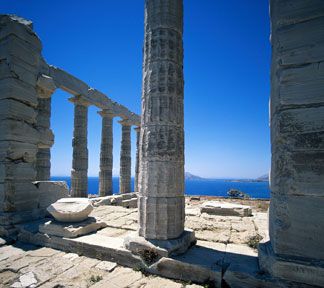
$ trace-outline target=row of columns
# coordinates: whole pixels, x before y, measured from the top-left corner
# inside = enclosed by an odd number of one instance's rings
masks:
[[[69,99],[74,105],[74,127],[72,144],[73,150],[73,155],[71,177],[71,197],[88,197],[88,150],[87,145],[88,123],[88,107],[92,104],[80,96],[76,96]],[[100,153],[99,196],[112,195],[113,191],[112,179],[113,157],[113,118],[116,116],[111,109],[107,108],[97,113],[102,117],[101,149]],[[119,122],[122,126],[122,134],[120,160],[120,193],[131,193],[131,127],[133,123],[125,119]],[[55,90],[55,86],[51,91],[45,91],[39,88],[38,97],[38,115],[37,117],[38,129],[46,131],[50,128],[51,106],[51,96]],[[37,180],[42,181],[50,181],[51,158],[51,148],[53,141],[46,143],[40,143],[38,147],[37,160],[36,162]],[[135,192],[137,189],[139,164],[138,163],[139,127],[136,127],[137,137],[136,167],[135,176]]]

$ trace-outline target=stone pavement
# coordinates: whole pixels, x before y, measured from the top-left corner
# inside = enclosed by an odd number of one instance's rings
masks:
[[[0,246],[0,287],[114,287],[204,287],[178,281],[170,280],[156,276],[150,276],[134,269],[122,267],[112,262],[94,259],[72,253],[67,253],[49,248],[42,248],[17,242],[14,246]],[[235,283],[240,283],[242,277],[240,271],[246,272],[246,267],[250,267],[247,275],[253,276],[258,267],[256,246],[261,237],[267,240],[267,202],[260,202],[245,203],[253,208],[253,217],[220,216],[200,214],[200,204],[207,199],[203,199],[199,201],[186,198],[186,227],[195,230],[198,241],[197,245],[184,255],[174,257],[174,261],[179,261],[183,263],[200,265],[201,267],[214,265],[215,273],[223,275],[226,270],[225,279],[235,287]],[[99,218],[107,223],[107,227],[98,231],[96,234],[83,237],[85,242],[87,238],[106,239],[116,240],[136,231],[138,218],[137,209],[128,209],[118,206],[100,206],[95,208],[91,215]],[[179,268],[170,266],[177,262],[162,262],[158,265],[166,265],[167,271],[164,275],[171,278],[178,278]],[[249,287],[250,283],[247,281],[247,285],[241,287]],[[241,200],[229,200],[236,202]],[[200,275],[198,270],[196,276]],[[239,270],[238,274],[235,269]]]
[[[119,266],[112,262],[93,259],[71,253],[66,253],[49,248],[40,248],[35,246],[18,243],[16,245],[4,246],[0,247],[0,287],[43,287],[49,288],[76,287],[80,288],[85,287],[92,287],[96,288],[103,287],[119,288],[126,287],[132,288],[157,287],[179,288],[186,287],[203,287],[196,285],[191,285],[170,280],[155,276],[145,276],[141,272]]]
[[[206,199],[202,197],[197,201],[191,201],[187,196],[186,203],[186,218],[185,227],[195,230],[197,240],[216,242],[227,244],[231,243],[236,244],[242,244],[246,245],[249,241],[260,235],[264,241],[268,239],[268,217],[267,212],[268,201],[262,201],[256,200],[252,201],[221,199],[216,200],[237,203],[249,203],[246,205],[251,205],[253,212],[253,216],[249,217],[225,216],[210,215],[205,213],[200,214],[200,204]],[[106,206],[99,206],[89,215],[101,218],[101,220],[107,223],[108,227],[98,232],[112,237],[121,236],[130,231],[136,231],[138,227],[138,209],[127,209],[117,206],[109,206],[109,210]]]

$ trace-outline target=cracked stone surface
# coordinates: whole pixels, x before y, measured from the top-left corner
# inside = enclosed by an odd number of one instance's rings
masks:
[[[154,276],[144,275],[138,271],[120,266],[113,262],[94,259],[72,253],[67,253],[48,248],[41,248],[30,245],[16,243],[14,246],[3,245],[0,249],[0,287],[9,287],[15,283],[20,283],[20,277],[32,272],[37,282],[37,287],[79,287],[158,287],[204,287]],[[246,204],[252,207],[253,217],[235,217],[217,216],[200,213],[199,205],[208,199],[201,197],[200,201],[190,201],[190,197],[186,199],[186,226],[194,229],[199,239],[196,246],[192,247],[187,254],[173,258],[177,261],[201,265],[215,265],[215,269],[226,269],[234,260],[237,267],[244,267],[244,261],[249,261],[254,270],[257,265],[257,251],[249,247],[246,242],[249,235],[267,235],[267,211],[268,201],[248,201],[241,203],[242,200],[226,200],[234,203]],[[111,239],[125,237],[138,229],[138,210],[109,205],[96,207],[89,216],[99,217],[109,225],[96,233],[98,237],[113,237]],[[162,267],[170,267],[169,259],[157,263]],[[168,277],[175,277],[178,272],[176,266],[170,273]],[[228,281],[236,275],[229,272]],[[203,272],[196,270],[197,275]]]
[[[143,47],[144,53],[143,65],[142,108],[139,161],[140,165],[138,182],[140,215],[139,226],[139,235],[149,239],[167,240],[179,237],[184,230],[184,125],[183,103],[184,95],[183,54],[183,0],[166,0],[162,2],[158,0],[145,1],[145,38]]]
[[[195,231],[196,237],[199,240],[228,244],[228,243],[241,244],[246,244],[250,238],[260,234],[265,242],[268,238],[268,218],[267,209],[269,201],[259,201],[220,199],[216,201],[230,202],[240,204],[245,203],[252,207],[253,214],[251,217],[229,216],[210,215],[205,213],[200,213],[200,205],[207,199],[202,197],[200,201],[190,201],[189,197],[186,200],[186,218],[185,223],[186,227]],[[128,209],[118,206],[109,206],[109,210],[106,206],[99,206],[89,215],[98,217],[109,226],[98,233],[114,234],[115,233],[124,234],[128,231],[136,231],[138,228],[138,209]],[[111,228],[117,228],[112,230]]]
[[[110,287],[115,288],[130,287],[136,288],[149,287],[168,287],[175,288],[190,287],[192,286],[155,276],[146,276],[139,272],[132,269],[119,266],[115,263],[107,261],[102,261],[81,256],[71,253],[66,253],[48,248],[41,248],[34,246],[19,243],[14,246],[6,246],[0,247],[0,256],[4,253],[9,256],[5,259],[0,260],[0,287],[49,287]],[[19,262],[19,265],[15,265],[14,262]],[[196,284],[194,287],[203,287]]]

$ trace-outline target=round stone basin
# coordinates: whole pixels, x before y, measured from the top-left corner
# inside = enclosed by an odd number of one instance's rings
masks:
[[[57,221],[64,222],[80,222],[86,220],[91,212],[92,212],[93,208],[90,201],[86,198],[62,198],[57,201],[49,206],[47,210]]]

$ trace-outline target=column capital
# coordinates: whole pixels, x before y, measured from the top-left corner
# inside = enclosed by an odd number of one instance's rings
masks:
[[[104,118],[106,117],[107,118],[114,118],[115,116],[115,114],[113,112],[111,108],[107,109],[103,109],[102,111],[98,111],[97,113]]]
[[[75,104],[81,105],[87,107],[89,107],[91,104],[84,96],[80,95],[76,96],[75,96],[68,99],[71,102]]]
[[[57,88],[54,81],[52,77],[43,74],[39,76],[37,80],[37,84],[36,89],[37,89],[38,97],[41,98],[47,99],[51,97],[51,96]]]
[[[132,126],[135,124],[133,122],[127,119],[123,119],[117,122],[119,123],[123,126]]]
[[[137,132],[140,132],[141,127],[139,126],[138,126],[133,129]]]

